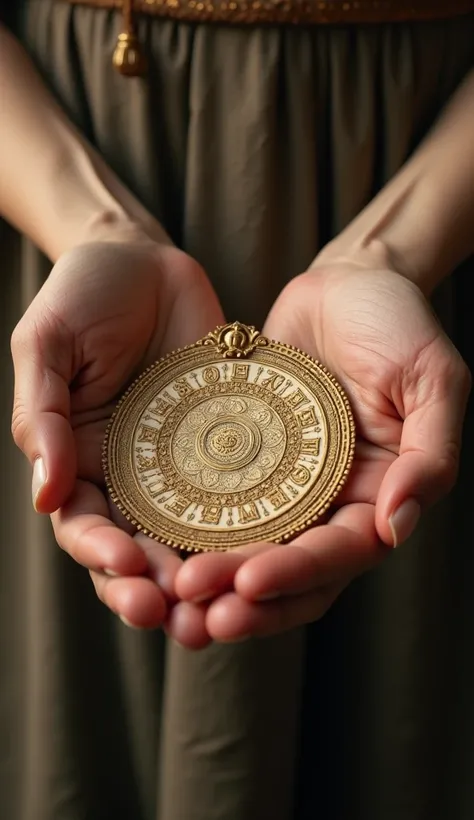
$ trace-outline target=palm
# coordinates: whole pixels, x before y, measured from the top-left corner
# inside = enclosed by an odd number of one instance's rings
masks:
[[[118,397],[136,375],[158,358],[175,349],[193,342],[223,320],[217,297],[196,262],[172,247],[159,246],[139,233],[125,240],[80,246],[61,258],[22,320],[19,337],[31,345],[32,334],[53,353],[46,375],[57,397],[55,407],[47,407],[33,426],[17,411],[14,430],[20,440],[23,428],[33,427],[48,457],[48,481],[37,505],[42,512],[54,512],[52,518],[57,540],[75,559],[90,569],[99,597],[125,619],[139,626],[156,626],[166,614],[166,599],[174,596],[174,576],[180,563],[175,553],[139,534],[135,534],[118,512],[109,506],[104,489],[101,455],[105,431]],[[17,390],[17,407],[26,406]]]
[[[324,363],[343,385],[349,397],[356,417],[358,436],[355,462],[350,481],[339,503],[364,502],[375,504],[384,475],[399,453],[404,419],[412,412],[419,378],[428,372],[433,381],[441,374],[449,344],[419,291],[407,280],[389,271],[374,271],[350,276],[342,265],[328,273],[316,270],[294,281],[276,303],[268,319],[265,331],[269,336],[278,332],[285,341],[303,349]],[[429,363],[438,361],[440,368],[431,368]],[[411,420],[416,423],[423,421],[419,418]]]
[[[79,260],[70,255],[51,275],[49,284],[56,303],[61,299],[61,291],[67,292],[69,312],[62,308],[61,319],[64,330],[74,344],[73,359],[79,366],[69,372],[71,403],[71,424],[74,430],[78,457],[78,478],[102,484],[101,449],[107,425],[118,398],[134,377],[163,355],[196,340],[222,319],[219,304],[212,290],[193,261],[174,248],[161,249],[158,255],[154,242],[147,245],[140,244],[89,246],[76,251]],[[86,273],[77,278],[77,262]]]
[[[298,347],[324,363],[343,385],[353,406],[358,435],[355,461],[350,478],[328,522],[300,536],[289,546],[254,545],[230,555],[193,557],[178,573],[176,584],[179,595],[192,603],[210,589],[215,594],[204,615],[206,631],[215,638],[234,639],[244,634],[267,634],[319,618],[353,576],[376,564],[384,555],[382,544],[393,545],[392,515],[407,498],[429,503],[452,482],[456,466],[457,446],[467,392],[465,366],[438,324],[421,292],[411,282],[388,270],[354,271],[348,264],[333,265],[329,268],[316,268],[294,280],[279,297],[267,319],[263,334]]]

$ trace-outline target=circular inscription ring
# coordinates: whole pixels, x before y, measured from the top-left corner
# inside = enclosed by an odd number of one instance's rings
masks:
[[[109,425],[103,451],[103,463],[106,482],[112,500],[137,529],[162,542],[187,551],[224,550],[255,541],[283,542],[314,523],[329,507],[345,483],[353,459],[355,430],[349,403],[340,386],[322,365],[294,348],[265,339],[252,328],[236,323],[220,327],[196,344],[171,354],[148,369],[123,395]]]

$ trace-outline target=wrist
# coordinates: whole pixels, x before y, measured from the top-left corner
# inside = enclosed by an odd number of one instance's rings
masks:
[[[102,241],[133,241],[138,235],[147,237],[162,244],[173,244],[156,219],[142,206],[116,177],[91,147],[82,144],[79,138],[73,142],[65,160],[59,162],[61,173],[57,174],[58,182],[53,185],[53,175],[45,187],[48,192],[44,202],[45,206],[34,223],[37,236],[32,229],[30,234],[53,262],[73,247],[87,242]]]
[[[322,251],[317,261],[334,259],[335,257],[352,259],[355,264],[380,267],[383,263],[412,281],[428,296],[443,279],[474,252],[474,154],[472,148],[474,137],[474,71],[461,85],[435,127],[416,152],[397,174],[335,240]]]
[[[372,236],[369,241],[364,237],[357,238],[349,242],[344,241],[344,237],[341,235],[326,245],[317,256],[312,264],[310,269],[343,265],[353,272],[360,270],[372,270],[389,271],[402,276],[417,285],[425,295],[429,295],[430,288],[427,280],[423,282],[417,270],[410,268],[409,264],[397,250],[378,238]]]
[[[415,185],[412,180],[404,181],[402,175],[392,183],[338,236],[324,247],[313,264],[319,265],[338,261],[365,268],[390,270],[403,276],[419,287],[426,297],[430,297],[435,288],[461,264],[474,250],[470,225],[474,212],[474,202],[463,202],[462,207],[456,208],[456,200],[452,198],[452,209],[445,209],[442,191],[438,189],[435,180],[426,179]]]
[[[92,228],[96,231],[99,223],[125,223],[130,220],[142,225],[143,230],[156,241],[169,244],[170,240],[157,222],[126,188],[68,119],[41,81],[31,62],[17,41],[0,25],[0,96],[5,116],[0,117],[0,214],[26,235],[54,262],[59,256],[85,239]]]

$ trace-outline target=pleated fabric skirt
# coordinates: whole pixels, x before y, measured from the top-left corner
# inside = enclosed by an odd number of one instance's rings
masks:
[[[6,820],[471,820],[474,815],[474,492],[471,471],[474,455],[474,412],[468,411],[460,480],[451,497],[428,514],[414,537],[379,569],[354,583],[321,622],[279,637],[190,652],[166,640],[160,632],[144,633],[128,630],[96,600],[88,575],[57,548],[47,520],[35,515],[31,507],[29,469],[11,445],[9,426],[12,380],[8,341],[13,326],[48,274],[50,265],[29,242],[4,225],[0,232],[1,301],[3,306],[1,371],[0,606],[0,816]],[[204,264],[229,318],[261,325],[275,297],[290,278],[304,271],[322,245],[344,227],[399,168],[424,135],[474,61],[474,16],[439,23],[307,28],[194,25],[150,18],[139,19],[139,34],[151,61],[146,79],[120,77],[110,63],[121,21],[116,12],[73,6],[54,0],[29,0],[19,10],[18,33],[61,104],[123,180],[166,227],[175,241]],[[455,273],[438,296],[439,315],[469,364],[474,365],[472,308],[466,293],[472,270]]]

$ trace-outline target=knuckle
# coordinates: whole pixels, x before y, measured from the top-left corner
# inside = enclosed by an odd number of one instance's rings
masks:
[[[308,280],[307,274],[300,274],[290,279],[284,287],[282,292],[282,296],[289,299],[301,298],[303,295],[304,285]]]
[[[15,327],[11,335],[10,347],[13,358],[15,359],[25,347],[28,337],[28,333],[26,328],[24,319],[21,319]]]
[[[451,349],[451,355],[446,356],[445,367],[445,378],[448,387],[454,386],[459,389],[468,396],[471,389],[472,379],[471,373],[465,361],[457,349],[453,346]]]
[[[458,370],[458,378],[461,387],[466,395],[467,396],[469,395],[472,389],[472,375],[470,369],[460,355],[459,359]]]
[[[11,334],[10,347],[16,377],[21,375],[25,364],[30,359],[36,359],[41,346],[41,333],[36,323],[28,319],[25,315],[16,326]]]
[[[14,363],[18,365],[30,356],[44,355],[45,349],[51,354],[60,354],[70,344],[71,334],[56,308],[50,304],[47,299],[37,296],[12,331],[10,342],[10,347]]]
[[[456,442],[452,441],[445,444],[438,460],[438,467],[436,471],[437,475],[437,482],[439,487],[443,494],[448,492],[455,486],[458,476],[460,456],[460,445]]]
[[[11,431],[14,442],[21,450],[24,450],[28,433],[28,416],[25,407],[16,399],[13,409],[11,423]]]
[[[204,269],[198,261],[183,251],[179,250],[173,249],[173,268],[179,276],[181,283],[190,286],[207,279]]]
[[[203,268],[197,261],[188,257],[187,264],[183,268],[181,272],[182,280],[183,285],[188,288],[199,287],[208,282],[207,277]]]

